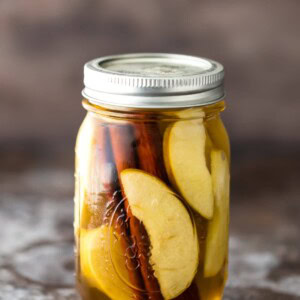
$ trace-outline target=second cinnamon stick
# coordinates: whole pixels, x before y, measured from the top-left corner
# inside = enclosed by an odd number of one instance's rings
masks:
[[[149,242],[147,233],[142,223],[135,217],[133,215],[126,199],[126,195],[123,193],[125,208],[126,210],[132,238],[135,243],[137,254],[140,264],[140,268],[145,286],[145,288],[150,298],[148,299],[158,300],[162,300],[163,298],[160,292],[160,288],[157,279],[155,278],[153,270],[149,262]],[[111,142],[117,168],[119,175],[124,169],[131,168],[138,168],[139,164],[137,153],[136,151],[137,143],[135,136],[133,127],[129,124],[110,124],[110,130]]]

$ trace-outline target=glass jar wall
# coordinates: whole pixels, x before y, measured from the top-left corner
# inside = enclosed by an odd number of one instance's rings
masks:
[[[83,104],[88,112],[79,131],[76,146],[75,220],[74,224],[76,244],[77,284],[83,300],[175,299],[188,300],[214,300],[221,299],[227,276],[229,208],[229,174],[230,152],[228,137],[219,114],[224,108],[224,102],[192,108],[149,110],[109,110],[84,100]]]

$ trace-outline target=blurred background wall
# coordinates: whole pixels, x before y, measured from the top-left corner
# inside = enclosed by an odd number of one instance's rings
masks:
[[[238,154],[243,149],[254,154],[272,151],[295,152],[300,144],[299,123],[300,101],[299,97],[300,71],[300,20],[299,16],[300,0],[222,0],[154,0],[150,1],[130,0],[51,0],[46,1],[26,0],[0,0],[0,152],[3,164],[9,164],[11,155],[16,162],[23,155],[36,157],[54,153],[62,153],[61,164],[65,161],[72,162],[72,154],[76,133],[85,113],[81,106],[82,72],[83,63],[93,58],[114,53],[145,51],[154,51],[184,53],[213,58],[223,63],[226,68],[226,83],[228,106],[224,118],[232,139],[234,153]]]

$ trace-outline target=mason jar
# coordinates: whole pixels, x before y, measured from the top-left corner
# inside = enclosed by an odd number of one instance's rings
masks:
[[[75,218],[74,223],[76,247],[77,285],[83,300],[175,299],[186,300],[214,300],[221,299],[227,277],[229,208],[229,179],[230,148],[228,137],[220,116],[225,107],[223,82],[224,72],[222,65],[209,59],[183,55],[152,53],[140,53],[105,57],[89,61],[84,68],[83,107],[88,111],[79,131],[76,145],[75,198]]]

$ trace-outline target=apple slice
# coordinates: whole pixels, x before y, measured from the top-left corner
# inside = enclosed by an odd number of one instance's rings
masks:
[[[209,223],[206,244],[204,271],[204,277],[210,277],[215,276],[221,269],[223,265],[227,254],[228,244],[229,207],[229,183],[230,179],[228,161],[224,152],[220,150],[213,150],[211,154],[211,167],[215,205],[214,217]]]
[[[164,159],[168,175],[171,182],[177,189],[192,208],[206,219],[211,219],[213,215],[213,197],[211,176],[206,163],[205,146],[206,148],[206,132],[203,123],[200,121],[193,120],[191,121],[179,121],[170,126],[165,133],[163,146],[164,148]]]
[[[87,201],[87,193],[89,177],[89,170],[91,157],[90,153],[93,141],[94,130],[92,122],[90,118],[86,117],[83,122],[79,130],[75,148],[76,150],[76,160],[75,187],[75,191],[74,204],[75,202],[74,224],[75,232],[79,230],[80,227],[87,227],[87,225],[91,216],[88,206]]]
[[[163,115],[173,118],[187,119],[196,119],[200,120],[204,118],[205,116],[205,112],[204,112],[202,107],[191,107],[193,108],[188,108],[172,110],[164,112],[163,111]]]
[[[135,169],[127,169],[121,172],[121,181],[133,215],[143,223],[148,234],[151,245],[151,254],[149,259],[154,271],[154,274],[159,283],[162,295],[166,299],[173,299],[189,287],[197,271],[199,256],[198,240],[196,231],[190,215],[183,204],[165,184],[159,179],[143,171]]]
[[[100,226],[102,227],[90,230],[82,230],[82,240],[80,249],[81,261],[81,268],[83,275],[89,283],[90,285],[99,289],[104,292],[107,296],[114,300],[128,300],[133,299],[133,293],[129,285],[130,280],[129,277],[129,272],[126,267],[125,258],[121,244],[120,238],[112,228],[105,225]]]
[[[227,132],[221,119],[220,116],[215,117],[217,118],[209,119],[206,123],[206,127],[209,134],[214,144],[217,148],[222,149],[225,153],[229,162],[230,162],[230,147],[229,138]]]

